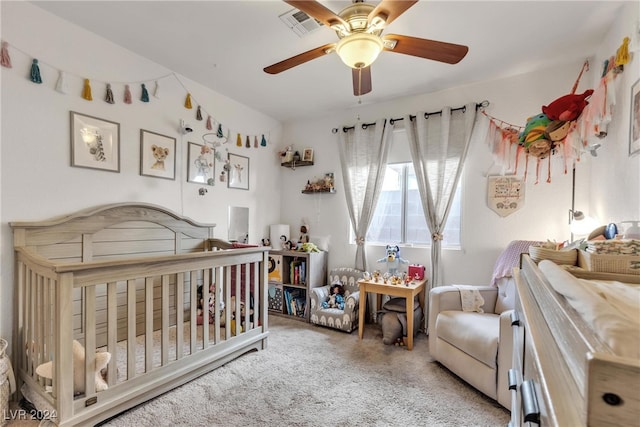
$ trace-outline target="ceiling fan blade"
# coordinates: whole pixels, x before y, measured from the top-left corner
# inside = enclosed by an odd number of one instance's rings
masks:
[[[359,96],[371,92],[372,88],[371,79],[371,73],[370,66],[362,68],[352,69],[352,74],[354,94],[355,96]]]
[[[465,57],[468,51],[467,46],[444,42],[413,37],[401,35],[390,34],[383,37],[384,41],[396,41],[395,47],[389,49],[385,46],[384,50],[393,52],[400,53],[437,61],[452,64],[456,64]]]
[[[337,23],[342,24],[345,28],[349,28],[348,24],[340,17],[332,11],[316,1],[309,0],[295,1],[291,1],[285,0],[286,3],[296,8],[319,21],[329,27]]]
[[[369,24],[373,18],[381,14],[386,15],[385,26],[388,25],[402,14],[412,6],[417,3],[417,0],[408,1],[400,0],[382,0],[369,15],[368,18]]]
[[[277,74],[287,70],[296,66],[325,55],[331,52],[335,46],[335,43],[331,43],[305,52],[279,62],[264,68],[263,70],[267,73],[272,74]]]

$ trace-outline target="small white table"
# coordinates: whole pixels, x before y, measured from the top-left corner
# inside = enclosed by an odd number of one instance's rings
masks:
[[[377,294],[376,305],[376,312],[380,304],[382,295],[387,295],[399,297],[404,297],[406,302],[407,324],[407,350],[413,350],[414,308],[414,298],[418,294],[419,303],[422,308],[424,314],[424,307],[425,295],[424,291],[427,278],[420,280],[415,280],[406,285],[405,284],[393,285],[389,283],[384,283],[381,278],[378,282],[371,280],[362,280],[358,281],[360,293],[359,316],[359,338],[362,339],[364,331],[367,292]]]

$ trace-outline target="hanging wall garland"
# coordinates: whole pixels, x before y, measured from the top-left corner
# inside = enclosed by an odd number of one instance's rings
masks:
[[[541,163],[545,158],[548,162],[548,174],[546,182],[551,182],[551,156],[558,154],[562,155],[564,160],[564,174],[569,170],[569,162],[579,161],[581,154],[587,151],[594,152],[597,147],[589,147],[588,142],[590,137],[604,138],[607,134],[607,127],[611,120],[611,111],[616,102],[614,85],[616,78],[624,69],[629,60],[628,46],[630,39],[625,37],[615,56],[605,61],[599,85],[595,90],[589,89],[580,95],[575,93],[582,74],[589,69],[589,64],[586,60],[570,93],[555,100],[548,105],[541,108],[541,112],[528,118],[525,126],[514,125],[489,115],[483,109],[482,113],[489,121],[489,128],[486,139],[494,157],[494,162],[505,171],[512,171],[517,175],[524,156],[524,180],[526,181],[530,159],[535,159],[536,175],[536,183],[538,183]]]
[[[222,123],[214,119],[210,113],[195,99],[176,73],[172,72],[166,75],[135,82],[104,82],[106,89],[105,96],[101,99],[110,104],[117,104],[111,84],[124,84],[124,90],[123,103],[132,105],[133,101],[130,84],[140,84],[141,88],[140,102],[149,104],[150,100],[148,89],[145,82],[154,81],[153,96],[159,100],[160,88],[158,81],[172,76],[185,91],[185,99],[184,108],[193,110],[193,102],[197,104],[195,119],[202,122],[205,113],[207,117],[205,128],[212,131],[217,126],[214,144],[218,145],[227,142],[231,131],[228,127],[224,133]],[[40,65],[46,65],[59,71],[59,76],[54,89],[62,94],[68,94],[69,90],[66,78],[67,72],[37,59],[22,50],[12,47],[26,56],[32,58],[29,76],[31,82],[42,85],[43,81],[40,71]],[[252,144],[248,143],[253,135],[254,142],[254,148],[267,146],[267,138],[270,134],[270,130],[259,134],[251,134],[234,131],[238,136],[240,142],[243,134],[246,139],[245,147],[250,148]],[[8,42],[2,40],[0,51],[0,66],[12,69],[12,65]],[[87,101],[93,101],[93,97],[91,85],[91,79],[71,73],[69,73],[83,80],[83,88],[80,96]],[[203,136],[203,141],[208,142],[211,138]],[[256,143],[260,136],[261,144]],[[237,146],[242,146],[241,141]]]

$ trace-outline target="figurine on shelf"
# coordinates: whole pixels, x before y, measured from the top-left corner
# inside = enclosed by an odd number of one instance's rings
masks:
[[[308,234],[309,230],[309,227],[306,220],[303,219],[303,222],[300,228],[300,237],[298,241],[299,244],[307,243],[309,242],[309,238]]]

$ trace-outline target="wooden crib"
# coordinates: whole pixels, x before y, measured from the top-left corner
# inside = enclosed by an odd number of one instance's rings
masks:
[[[20,386],[39,402],[39,412],[61,426],[95,424],[183,384],[252,350],[265,348],[267,341],[267,281],[268,247],[228,249],[215,247],[212,225],[200,224],[157,206],[139,203],[102,206],[48,221],[11,223],[14,235],[16,296],[13,359]],[[74,391],[73,339],[85,347],[84,367],[76,368],[84,378],[84,392]],[[96,391],[95,365],[96,351],[108,351],[111,359],[103,375],[109,389]],[[209,301],[210,285],[216,294],[211,314],[212,322],[196,322],[199,301]],[[36,367],[49,361],[53,361],[53,379],[48,379],[36,374]]]

